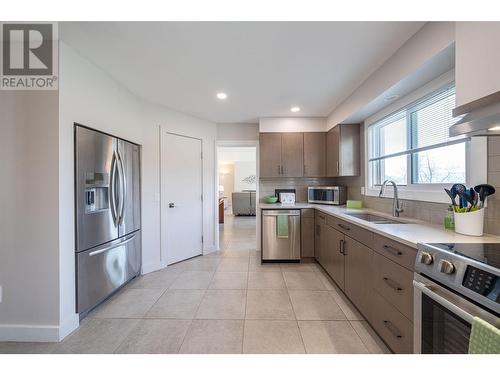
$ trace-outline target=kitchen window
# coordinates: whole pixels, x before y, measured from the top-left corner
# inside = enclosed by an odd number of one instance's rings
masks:
[[[394,180],[398,185],[420,189],[426,186],[430,188],[438,188],[441,184],[449,185],[455,183],[466,183],[467,179],[466,171],[468,143],[468,138],[456,139],[450,138],[448,134],[449,127],[455,122],[452,116],[452,110],[455,106],[455,87],[452,83],[373,123],[368,128],[368,172],[369,186],[376,187],[388,179]]]

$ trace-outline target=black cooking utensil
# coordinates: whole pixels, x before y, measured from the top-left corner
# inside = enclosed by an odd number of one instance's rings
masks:
[[[444,189],[447,194],[450,198],[452,202],[452,204],[455,208],[456,205],[456,203],[455,199],[456,195],[451,192],[450,190],[445,188],[446,189]]]
[[[479,199],[481,203],[481,207],[484,207],[485,201],[488,196],[495,194],[495,188],[492,186],[488,184],[481,184],[474,187],[474,190],[479,193]]]
[[[460,208],[462,208],[465,206],[467,206],[467,201],[465,197],[464,196],[465,191],[466,193],[467,188],[462,184],[454,184],[451,189],[451,192],[454,193],[454,192],[459,196],[460,200]]]
[[[468,203],[470,203],[470,205],[467,210],[469,213],[474,206],[476,201],[477,204],[476,195],[477,197],[477,195],[474,189],[472,187],[467,191],[466,195]]]

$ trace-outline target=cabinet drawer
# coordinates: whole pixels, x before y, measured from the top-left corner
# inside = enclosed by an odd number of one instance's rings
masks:
[[[340,231],[346,235],[356,240],[361,243],[370,247],[372,246],[373,238],[373,233],[358,226],[332,216],[327,216],[326,220],[328,225]]]
[[[316,224],[326,224],[326,219],[327,215],[326,214],[316,210],[315,212],[315,216]]]
[[[394,307],[387,302],[382,296],[376,292],[374,292],[372,297],[374,302],[372,320],[372,325],[377,332],[395,353],[413,353],[413,324]]]
[[[416,257],[417,251],[416,249],[406,246],[398,242],[388,238],[375,234],[374,235],[374,250],[386,257],[407,268],[412,271],[414,270],[414,265]]]
[[[376,290],[391,303],[410,320],[413,321],[413,273],[401,266],[377,253],[374,254],[374,277],[373,284]]]
[[[304,218],[314,218],[314,209],[310,208],[306,209],[301,209],[301,217]]]

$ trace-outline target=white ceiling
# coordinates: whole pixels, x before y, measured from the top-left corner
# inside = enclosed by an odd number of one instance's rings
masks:
[[[87,23],[65,22],[60,25],[60,38],[104,70],[134,93],[146,100],[214,122],[254,122],[261,117],[288,116],[326,116],[422,26],[424,22],[246,22],[201,22],[197,23],[153,22],[91,22]],[[228,99],[222,103],[214,97],[218,91],[228,92]],[[291,106],[299,106],[302,110],[296,114],[289,112]]]

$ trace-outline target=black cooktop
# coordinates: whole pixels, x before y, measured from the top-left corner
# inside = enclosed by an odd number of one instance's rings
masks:
[[[496,268],[500,269],[500,243],[433,243],[429,245],[472,259]]]

